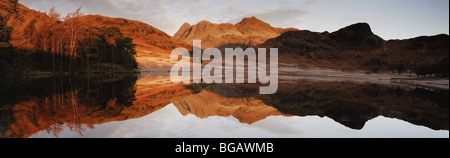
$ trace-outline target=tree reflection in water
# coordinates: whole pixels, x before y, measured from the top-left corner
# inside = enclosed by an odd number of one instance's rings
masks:
[[[278,92],[272,95],[260,95],[257,90],[260,85],[252,84],[216,84],[210,85],[202,84],[180,85],[171,84],[170,79],[163,75],[144,75],[140,76],[125,74],[105,78],[90,76],[43,78],[34,80],[1,82],[0,109],[0,137],[27,137],[42,130],[57,136],[65,126],[80,134],[88,128],[94,128],[94,125],[114,121],[119,121],[146,116],[172,103],[182,115],[192,114],[201,118],[206,118],[211,116],[236,117],[241,123],[252,124],[269,116],[313,116],[328,117],[352,129],[362,129],[367,121],[379,116],[395,118],[431,128],[435,130],[448,130],[448,108],[449,102],[448,91],[393,85],[383,85],[367,83],[339,82],[317,82],[309,80],[302,80],[280,84]]]
[[[116,76],[109,78],[102,78],[93,76],[89,77],[85,76],[71,76],[48,78],[33,79],[18,81],[2,84],[2,104],[1,133],[1,137],[26,137],[40,130],[45,129],[55,135],[59,133],[63,124],[67,125],[72,130],[81,133],[86,126],[92,128],[94,124],[105,122],[109,120],[116,119],[121,115],[121,111],[133,105],[133,101],[136,100],[134,87],[137,77],[134,75]]]

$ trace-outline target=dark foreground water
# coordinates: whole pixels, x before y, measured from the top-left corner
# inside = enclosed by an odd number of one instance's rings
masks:
[[[112,76],[72,76],[6,81],[0,82],[0,137],[30,137],[34,138],[47,137],[158,137],[168,138],[177,137],[258,137],[392,137],[449,137],[449,91],[399,85],[346,82],[335,82],[299,79],[281,80],[277,94],[261,96],[258,92],[259,85],[251,84],[215,84],[211,85],[201,84],[190,85],[172,84],[168,76],[159,74],[123,74]]]

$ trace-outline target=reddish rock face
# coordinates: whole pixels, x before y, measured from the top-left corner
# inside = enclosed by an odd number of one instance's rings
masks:
[[[61,21],[54,25],[57,25],[64,30],[68,30],[67,28],[71,21],[76,20],[81,26],[83,33],[79,33],[79,39],[83,38],[87,33],[94,34],[98,28],[105,26],[107,27],[111,26],[119,28],[123,34],[133,39],[133,43],[136,44],[136,59],[141,69],[145,69],[166,62],[161,62],[158,60],[169,59],[170,52],[175,48],[181,47],[189,50],[191,46],[180,40],[174,38],[162,31],[152,26],[140,21],[132,20],[121,18],[114,18],[98,15],[85,15],[69,20]],[[24,37],[25,28],[33,22],[34,24],[34,30],[27,32],[33,32],[29,35],[38,37],[39,33],[51,24],[56,23],[56,20],[45,13],[36,11],[28,8],[20,3],[14,4],[9,1],[5,0],[1,0],[0,7],[0,24],[4,23],[6,25],[12,27],[11,38],[10,42],[13,47],[20,49],[25,49],[34,51],[39,50],[29,39]],[[15,4],[16,9],[12,9]],[[63,18],[66,15],[62,15]]]
[[[242,20],[242,21],[234,25],[230,23],[224,23],[218,24],[212,23],[208,21],[201,21],[195,25],[191,25],[187,23],[183,24],[180,28],[178,32],[174,36],[174,38],[185,41],[187,43],[191,44],[193,40],[202,40],[202,48],[221,47],[228,45],[239,45],[252,46],[263,43],[268,39],[276,37],[280,35],[285,32],[298,29],[291,28],[285,29],[272,27],[271,25],[260,20],[255,17],[249,17]]]

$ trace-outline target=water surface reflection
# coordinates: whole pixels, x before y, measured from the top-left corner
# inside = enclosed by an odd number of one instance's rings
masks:
[[[302,79],[291,79],[287,81],[281,81],[278,92],[273,95],[260,95],[257,90],[260,85],[252,84],[194,84],[188,85],[172,84],[167,74],[139,74],[139,76],[124,74],[105,78],[93,77],[66,77],[39,79],[25,81],[2,82],[0,105],[0,137],[7,137],[448,137],[449,120],[448,111],[449,102],[448,91],[388,84],[321,81]]]
[[[94,128],[88,128],[80,134],[65,127],[63,131],[59,133],[58,137],[79,138],[92,138],[102,137],[115,138],[119,137],[124,138],[140,138],[144,137],[159,138],[213,138],[217,137],[224,138],[279,138],[306,138],[311,137],[315,138],[330,137],[395,137],[448,137],[448,131],[441,130],[437,131],[421,126],[417,126],[401,120],[380,116],[368,121],[363,129],[359,130],[352,129],[342,125],[327,117],[309,116],[302,117],[296,116],[289,117],[281,116],[270,116],[252,124],[241,123],[239,120],[232,116],[228,117],[213,116],[202,119],[191,114],[185,116],[181,115],[176,107],[171,104],[151,114],[141,118],[124,121],[117,121],[94,126]],[[53,138],[56,136],[43,131],[41,131],[31,136],[33,138]]]

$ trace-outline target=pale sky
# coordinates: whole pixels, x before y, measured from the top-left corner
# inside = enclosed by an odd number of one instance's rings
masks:
[[[155,27],[172,36],[184,22],[195,24],[203,19],[216,23],[236,23],[245,17],[254,16],[276,27],[292,27],[300,29],[320,32],[327,31],[332,32],[349,25],[359,22],[366,22],[370,24],[374,33],[385,39],[405,39],[424,35],[449,34],[449,0],[20,0],[19,2],[30,8],[44,12],[55,6],[57,11],[63,15],[75,10],[81,6],[83,14],[98,14],[113,17],[118,17],[142,21]]]

